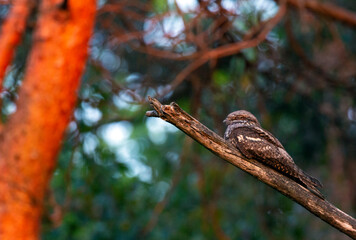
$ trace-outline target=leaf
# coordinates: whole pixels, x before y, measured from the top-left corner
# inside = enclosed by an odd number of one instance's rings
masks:
[[[230,80],[229,74],[224,70],[217,69],[219,70],[214,71],[213,76],[213,81],[215,85],[220,86],[227,84]]]
[[[166,11],[167,11],[168,7],[167,2],[166,0],[153,0],[153,6],[154,10],[158,13],[162,13]]]

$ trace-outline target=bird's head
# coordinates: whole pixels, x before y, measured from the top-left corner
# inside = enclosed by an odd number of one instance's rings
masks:
[[[246,124],[248,124],[260,126],[260,124],[255,116],[251,113],[247,111],[243,110],[238,110],[240,111],[235,111],[229,114],[225,120],[223,122],[227,125],[234,124],[232,123],[239,122],[243,122]]]

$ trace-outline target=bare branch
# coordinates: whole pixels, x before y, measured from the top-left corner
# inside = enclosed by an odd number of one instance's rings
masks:
[[[256,29],[252,29],[254,33],[255,37],[248,33],[246,38],[246,40],[239,42],[227,45],[222,46],[212,50],[206,51],[198,58],[191,63],[179,73],[176,77],[172,82],[168,88],[159,94],[160,96],[164,96],[168,93],[173,90],[183,82],[190,73],[191,73],[210,60],[224,57],[233,55],[238,53],[244,49],[255,47],[259,44],[264,41],[270,31],[281,21],[284,16],[286,12],[286,0],[281,0],[278,12],[271,18],[263,23],[262,29],[259,29],[259,33],[255,33]]]
[[[356,220],[352,217],[343,212],[327,201],[318,197],[302,186],[283,175],[255,160],[248,159],[244,158],[240,152],[221,137],[209,129],[184,111],[175,103],[168,105],[163,105],[155,98],[147,97],[154,110],[146,113],[147,117],[158,117],[174,125],[198,142],[213,153],[221,158],[255,177],[266,184],[272,187],[301,205],[312,213],[318,217],[352,238],[356,238]]]

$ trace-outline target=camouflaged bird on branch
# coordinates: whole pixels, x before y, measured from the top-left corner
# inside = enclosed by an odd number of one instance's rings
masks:
[[[230,113],[224,121],[227,125],[227,128],[224,137],[236,147],[247,159],[255,159],[283,174],[309,189],[314,194],[323,199],[325,198],[317,188],[322,188],[321,183],[316,179],[306,174],[303,170],[298,167],[279,141],[269,132],[263,129],[255,116],[249,112],[244,110],[241,110]]]

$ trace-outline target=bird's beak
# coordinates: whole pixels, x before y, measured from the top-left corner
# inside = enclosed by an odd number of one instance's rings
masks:
[[[226,124],[227,119],[225,119],[224,121],[223,119],[223,123]]]

